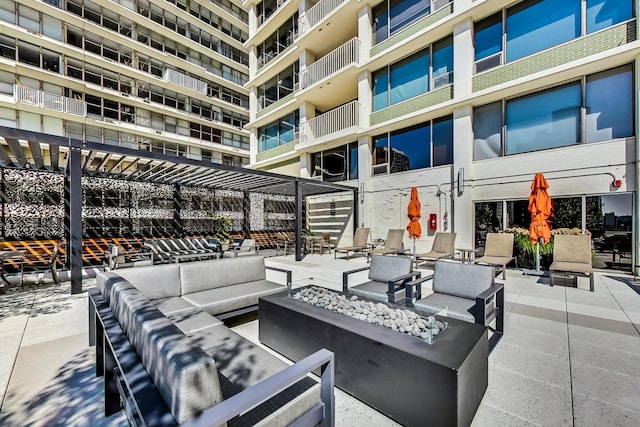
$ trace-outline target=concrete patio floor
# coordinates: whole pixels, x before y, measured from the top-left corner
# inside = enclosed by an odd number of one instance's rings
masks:
[[[632,276],[608,271],[596,274],[595,293],[588,292],[588,278],[579,279],[579,288],[549,287],[548,278],[524,275],[518,270],[509,270],[505,284],[506,303],[505,334],[489,358],[489,385],[472,426],[636,426],[640,417],[640,284],[635,283]],[[68,283],[60,286],[35,287],[24,291],[12,291],[0,296],[0,426],[118,426],[127,424],[122,413],[106,418],[102,415],[102,380],[96,377],[92,362],[95,349],[87,346],[87,294],[70,295]],[[294,285],[308,284],[311,277],[316,283],[339,290],[342,272],[363,265],[364,259],[341,260],[325,255],[308,255],[302,262],[295,262],[292,256],[267,258],[267,264],[293,270]],[[336,426],[372,427],[397,425],[391,420],[336,388]],[[233,328],[239,333],[257,342],[257,320]],[[269,279],[283,281],[277,273],[269,272]],[[93,279],[84,282],[85,289],[93,286]],[[363,280],[367,273],[358,273],[357,279]]]

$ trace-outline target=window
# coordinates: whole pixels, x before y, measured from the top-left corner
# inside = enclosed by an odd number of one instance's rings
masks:
[[[630,64],[584,77],[580,81],[505,102],[498,102],[475,108],[474,113],[474,160],[478,160],[581,143],[590,143],[634,136],[634,101],[633,68]],[[506,123],[505,141],[503,141],[503,109]]]
[[[330,150],[322,151],[312,154],[312,163],[313,167],[312,174],[313,177],[322,177],[322,181],[328,181],[332,182],[349,180],[353,179],[357,179],[357,143],[355,142],[347,145],[338,147]]]
[[[615,138],[628,137],[634,135],[633,100],[633,70],[631,64],[622,67],[589,76],[586,81],[586,98],[585,102],[586,112],[586,143],[610,140]]]
[[[631,1],[627,0],[587,0],[586,22],[587,24],[587,33],[591,33],[617,24],[633,17],[633,6]]]
[[[453,163],[453,120],[450,115],[433,121],[374,137],[372,145],[373,165],[373,174],[393,173],[424,168],[439,166]]]
[[[445,0],[386,0],[374,8],[373,13],[374,42],[377,44],[412,24],[436,10],[452,2]]]
[[[502,64],[502,36],[503,32],[502,23],[502,13],[498,13],[475,24],[475,32],[474,36],[475,50],[475,57],[476,67],[475,72],[480,72],[498,66]]]
[[[373,73],[373,107],[375,111],[425,93],[434,88],[442,87],[451,83],[453,74],[453,55],[452,38],[448,37],[432,45],[434,49],[426,49],[385,68]]]
[[[508,10],[507,14],[506,27],[507,38],[506,42],[507,48],[507,62],[515,60],[573,39],[580,35],[580,1],[574,0],[560,2],[553,0],[526,1]]]
[[[261,152],[274,148],[278,146],[293,142],[297,139],[297,135],[299,124],[299,112],[296,110],[295,112],[284,117],[277,121],[258,129],[258,151]],[[239,145],[245,146],[245,141],[239,142]]]
[[[506,155],[576,144],[580,142],[580,121],[581,89],[580,84],[576,83],[511,101],[506,103]]]

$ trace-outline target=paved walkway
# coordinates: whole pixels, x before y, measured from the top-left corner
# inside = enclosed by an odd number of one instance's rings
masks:
[[[579,289],[548,286],[548,279],[523,275],[519,270],[509,270],[505,285],[506,303],[505,335],[490,356],[489,385],[472,426],[562,426],[635,426],[640,416],[640,287],[631,276],[606,272],[597,274],[594,293],[587,292],[588,279],[580,279]],[[68,284],[0,295],[0,426],[119,426],[127,423],[121,414],[105,419],[102,415],[102,380],[96,378],[92,363],[93,351],[87,344],[87,294],[70,295]],[[339,290],[342,272],[362,265],[364,259],[336,260],[325,254],[308,256],[301,262],[294,262],[291,256],[267,259],[269,264],[293,270],[294,282],[301,285],[312,278],[318,283]],[[372,427],[397,425],[383,415],[336,389],[336,426]],[[257,339],[257,320],[233,329],[251,339]],[[282,280],[276,273],[270,271],[272,280]],[[361,281],[367,273],[359,273]],[[89,279],[84,286],[93,286]]]

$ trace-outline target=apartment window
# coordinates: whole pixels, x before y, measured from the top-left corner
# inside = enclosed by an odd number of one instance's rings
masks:
[[[293,142],[297,139],[297,133],[299,129],[299,112],[297,109],[296,111],[278,120],[258,129],[258,151],[261,152],[286,144]]]
[[[451,36],[433,44],[432,48],[423,50],[399,62],[373,73],[373,106],[374,112],[378,110],[428,92],[431,88],[436,89],[452,82],[453,66],[453,50]]]
[[[322,181],[328,181],[332,182],[358,179],[357,166],[357,141],[349,144],[329,150],[321,151],[316,153],[312,153],[312,164],[313,168],[312,173],[312,177],[322,177]]]
[[[394,173],[449,164],[453,163],[453,120],[450,115],[433,121],[374,137],[372,146],[373,156],[373,174]]]
[[[397,32],[416,22],[422,18],[428,15],[433,11],[437,10],[451,2],[451,0],[386,0],[374,8],[373,15],[374,39],[376,44],[386,39]]]
[[[502,11],[475,24],[475,49],[476,73],[522,58],[593,32],[601,30],[633,18],[633,6],[631,0],[565,0],[560,2],[552,0],[526,0],[506,10],[504,23]]]
[[[16,60],[16,41],[14,38],[2,35],[0,35],[0,57],[8,58],[12,60]]]
[[[634,128],[633,69],[631,64],[587,76],[579,81],[537,93],[514,99],[479,107],[474,110],[474,159],[478,160],[500,156],[502,151],[507,155],[584,143],[588,143],[634,136]],[[505,141],[502,140],[503,112],[505,119]]]

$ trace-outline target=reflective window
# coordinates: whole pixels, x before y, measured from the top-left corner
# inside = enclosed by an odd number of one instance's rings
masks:
[[[580,123],[581,89],[580,84],[574,84],[507,102],[506,107],[506,155],[575,144],[580,142]]]
[[[412,24],[436,10],[450,3],[452,0],[385,0],[373,9],[374,44],[377,44],[394,34]],[[431,6],[433,2],[433,11]]]
[[[552,198],[552,201],[554,210],[554,214],[551,220],[552,229],[569,228],[575,228],[582,229],[582,197],[562,198]]]
[[[391,105],[427,92],[429,89],[429,51],[424,51],[391,66],[390,79],[390,103]]]
[[[388,147],[388,143],[389,139],[387,134],[386,134],[373,138],[372,149],[373,153],[372,157],[373,167],[373,175],[384,173],[388,173],[389,151]]]
[[[502,102],[498,102],[475,108],[474,111],[474,160],[479,160],[498,157],[501,154],[503,118],[502,113]]]
[[[422,125],[391,133],[390,141],[390,157],[389,168],[391,173],[430,167],[430,125]]]
[[[591,33],[617,24],[633,17],[632,2],[629,0],[587,0],[587,15],[586,19],[587,27],[587,33]]]
[[[433,68],[432,72],[433,84],[434,89],[447,85],[453,82],[453,47],[452,38],[447,38],[434,44],[433,49]]]
[[[502,14],[498,13],[475,24],[474,29],[475,60],[477,61],[496,54],[497,53],[502,51]]]
[[[295,112],[284,117],[279,120],[258,129],[258,152],[262,152],[279,146],[285,144],[293,142],[296,140],[296,134],[298,130],[299,122],[299,112],[296,110]]]
[[[626,270],[630,270],[632,263],[632,251],[633,199],[631,194],[614,194],[616,195],[586,196],[587,222],[587,230],[592,234],[594,254],[593,260],[594,268],[608,268]]]
[[[634,135],[633,82],[632,66],[629,65],[589,76],[586,82],[586,142],[606,141],[615,138],[628,137]]]
[[[485,246],[486,237],[487,233],[500,232],[503,228],[502,220],[503,216],[503,202],[479,202],[475,204],[475,245],[476,249],[480,248]]]
[[[450,116],[449,118],[440,119],[433,122],[433,166],[439,166],[453,163],[453,120]]]
[[[380,70],[373,74],[373,110],[376,111],[380,109],[384,108],[388,106],[388,77],[387,68]]]
[[[507,13],[506,28],[507,61],[513,61],[531,54],[576,38],[580,35],[580,1],[572,0],[567,1],[547,0],[529,0],[510,8]]]
[[[357,143],[353,143],[328,150],[312,153],[312,166],[313,164],[312,176],[316,177],[321,176],[323,181],[331,181],[331,182],[357,179]]]

